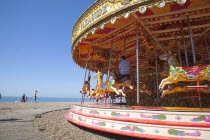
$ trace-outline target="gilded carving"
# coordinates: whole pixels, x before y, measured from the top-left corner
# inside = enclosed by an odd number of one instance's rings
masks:
[[[107,2],[109,2],[113,4],[120,3],[123,5],[129,4],[132,0],[107,0]]]

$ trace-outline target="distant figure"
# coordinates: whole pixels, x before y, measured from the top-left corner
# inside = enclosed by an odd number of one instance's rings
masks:
[[[37,96],[36,96],[38,92],[39,91],[35,90],[34,97],[32,101],[33,102],[37,103],[36,102]]]
[[[27,102],[28,98],[26,96],[25,100],[26,99],[25,101]]]
[[[22,96],[22,98],[21,102],[25,102],[25,92]]]
[[[1,98],[1,92],[0,94],[0,100]]]

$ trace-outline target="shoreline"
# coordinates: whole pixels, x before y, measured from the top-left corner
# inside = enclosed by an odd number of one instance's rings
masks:
[[[32,102],[0,102],[0,114],[3,114],[12,112],[20,110],[33,109],[38,109],[54,107],[70,107],[74,104],[78,104],[80,102],[38,102],[36,103]]]

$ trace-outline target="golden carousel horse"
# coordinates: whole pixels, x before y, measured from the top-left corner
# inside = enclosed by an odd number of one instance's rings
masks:
[[[183,67],[177,67],[173,58],[172,55],[168,54],[164,54],[159,57],[161,60],[165,60],[168,61],[169,67],[170,65],[169,75],[168,77],[162,80],[159,86],[159,89],[163,92],[161,96],[162,97],[163,97],[167,94],[173,93],[176,92],[185,92],[186,90],[186,88],[182,87],[172,87],[166,90],[164,90],[164,87],[167,85],[176,83],[180,81],[202,81],[206,80],[209,81],[210,79],[210,65],[202,66]],[[209,93],[209,87],[205,88],[200,88],[201,92],[208,93]],[[191,90],[196,90],[194,89],[188,89]]]
[[[86,82],[85,80],[82,88],[80,91],[80,92],[82,95],[82,101],[81,102],[83,103],[85,99],[86,94],[88,93],[89,96],[90,92],[90,81],[91,77],[89,74],[88,79]]]
[[[84,81],[83,87],[82,88],[80,92],[82,95],[82,101],[80,102],[84,102],[85,96],[87,93],[90,94],[90,82],[88,81]]]
[[[165,95],[177,92],[188,92],[197,91],[197,89],[195,88],[188,88],[185,84],[185,86],[172,85],[171,87],[163,91],[162,96],[161,94],[161,98],[164,98],[165,96]],[[210,93],[210,90],[209,85],[203,85],[204,88],[200,88],[200,92],[203,93]]]
[[[93,97],[98,98],[101,96],[103,95],[101,94],[114,92],[118,95],[121,95],[125,97],[127,95],[122,91],[124,90],[116,88],[115,81],[116,80],[111,79],[113,80],[103,82],[103,76],[101,72],[99,70],[94,76],[95,79],[97,79],[98,83],[96,84],[96,88],[94,90],[92,89],[89,96],[90,96],[91,99]]]

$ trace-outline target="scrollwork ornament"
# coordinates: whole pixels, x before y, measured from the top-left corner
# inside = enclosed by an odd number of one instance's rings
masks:
[[[106,1],[113,4],[120,3],[123,5],[129,4],[132,0],[108,0]]]

